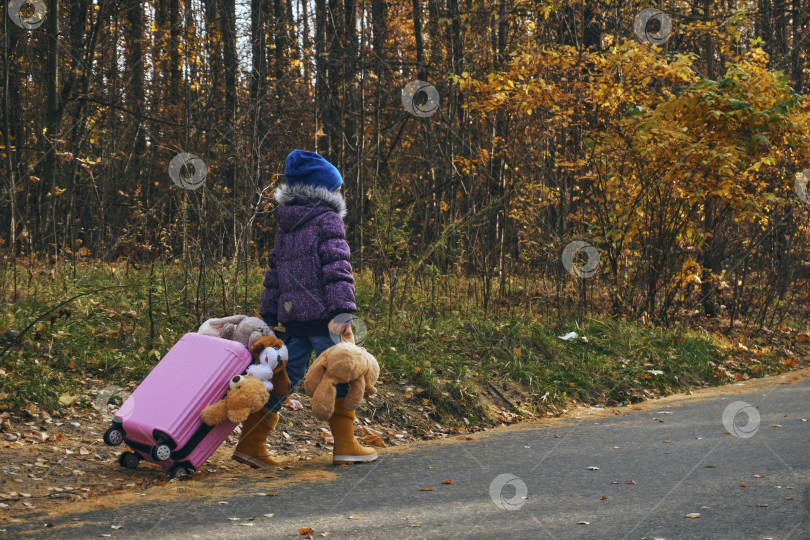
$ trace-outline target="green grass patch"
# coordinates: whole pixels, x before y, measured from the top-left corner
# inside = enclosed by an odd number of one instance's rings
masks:
[[[742,356],[727,342],[713,335],[676,326],[666,329],[604,318],[550,324],[535,317],[479,311],[468,297],[440,295],[435,291],[460,290],[458,277],[447,277],[456,287],[408,286],[407,295],[395,290],[376,290],[370,275],[357,276],[358,315],[370,330],[364,345],[379,359],[385,381],[413,388],[414,407],[423,405],[444,421],[481,422],[490,417],[480,398],[492,386],[517,396],[513,414],[563,409],[570,399],[593,405],[624,405],[686,389],[763,375],[785,369],[783,354],[765,349]],[[39,319],[0,360],[0,407],[18,409],[34,405],[59,412],[59,397],[65,393],[82,395],[76,405],[88,404],[92,397],[81,394],[88,381],[121,386],[141,379],[184,333],[196,330],[201,320],[233,313],[257,314],[264,271],[259,263],[233,281],[225,268],[207,272],[204,283],[197,283],[198,269],[156,263],[154,268],[128,269],[122,264],[102,264],[52,273],[42,265],[28,273],[17,300],[0,305],[0,352],[14,339],[9,329],[19,332]],[[0,289],[10,296],[9,268],[0,268]],[[583,336],[567,341],[559,338],[572,330]],[[67,299],[95,290],[62,305]]]

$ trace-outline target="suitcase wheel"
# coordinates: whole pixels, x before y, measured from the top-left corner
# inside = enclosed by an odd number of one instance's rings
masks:
[[[154,460],[159,461],[166,461],[170,459],[171,455],[171,448],[163,440],[159,440],[150,450],[150,455]]]
[[[180,480],[186,479],[190,476],[191,472],[188,467],[184,465],[179,464],[172,467],[169,472],[171,478],[176,478]]]
[[[116,446],[121,444],[124,440],[124,433],[118,429],[113,425],[104,433],[103,438],[104,443],[109,446]]]
[[[126,451],[121,453],[118,460],[120,465],[125,468],[136,469],[141,459],[141,457],[137,453]]]

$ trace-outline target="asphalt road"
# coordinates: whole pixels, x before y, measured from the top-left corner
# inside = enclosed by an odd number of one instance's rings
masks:
[[[224,497],[155,501],[141,496],[137,503],[111,509],[40,519],[9,526],[0,537],[131,538],[299,538],[299,528],[313,527],[312,537],[347,538],[613,538],[810,539],[810,379],[793,384],[773,384],[752,392],[748,385],[731,387],[736,394],[692,397],[653,408],[620,416],[587,415],[545,424],[505,428],[463,439],[414,445],[407,450],[386,453],[376,463],[341,467],[309,463],[303,466],[329,470],[336,477],[327,481],[272,485],[278,496],[258,496],[270,482],[246,473],[243,482]],[[738,401],[749,407],[735,415],[728,407]],[[56,526],[44,529],[46,520]]]

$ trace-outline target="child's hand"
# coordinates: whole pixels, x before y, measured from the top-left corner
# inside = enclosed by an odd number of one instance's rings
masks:
[[[334,318],[329,322],[328,327],[329,331],[337,335],[342,335],[351,332],[351,322],[336,322]]]

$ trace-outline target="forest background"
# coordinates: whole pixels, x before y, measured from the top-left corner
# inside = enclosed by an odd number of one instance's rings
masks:
[[[368,345],[394,380],[417,386],[422,405],[458,413],[484,377],[516,415],[527,411],[508,398],[507,381],[518,381],[534,395],[533,406],[563,405],[572,396],[593,403],[621,403],[693,383],[732,380],[796,366],[810,321],[810,199],[803,171],[810,170],[810,117],[807,104],[810,1],[800,0],[663,2],[652,20],[642,15],[648,4],[600,1],[147,0],[9,2],[3,16],[0,235],[0,407],[68,407],[79,380],[130,380],[146,373],[177,339],[207,318],[235,313],[257,314],[262,276],[275,231],[273,189],[283,178],[283,160],[293,147],[320,152],[343,172],[347,232]],[[557,335],[573,330],[591,339],[562,341]]]

